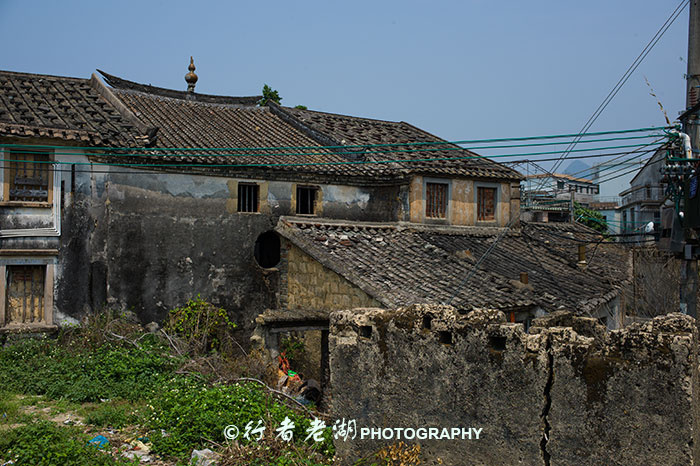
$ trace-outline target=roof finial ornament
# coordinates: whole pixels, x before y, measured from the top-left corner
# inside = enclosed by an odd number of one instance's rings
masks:
[[[195,85],[198,79],[198,77],[194,72],[196,68],[193,61],[193,57],[191,55],[190,59],[190,63],[188,67],[189,72],[185,76],[185,80],[187,83],[187,91],[194,94]]]

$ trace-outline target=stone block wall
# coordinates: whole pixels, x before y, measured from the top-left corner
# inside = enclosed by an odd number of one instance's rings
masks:
[[[520,324],[505,323],[505,316],[497,311],[475,311],[462,316],[449,306],[418,305],[398,310],[360,309],[334,312],[331,316],[330,339],[330,363],[333,419],[355,419],[358,432],[356,440],[336,441],[337,454],[347,464],[398,440],[360,439],[360,428],[482,428],[478,439],[401,439],[408,443],[420,443],[424,464],[622,465],[639,464],[691,465],[699,461],[697,431],[697,333],[694,320],[677,313],[610,333],[594,320],[559,311],[537,320],[528,334]]]
[[[283,285],[283,292],[286,291],[286,304],[288,309],[312,309],[337,310],[357,307],[380,306],[380,303],[336,273],[326,268],[317,261],[297,247],[285,240],[286,265],[287,269],[286,281]]]

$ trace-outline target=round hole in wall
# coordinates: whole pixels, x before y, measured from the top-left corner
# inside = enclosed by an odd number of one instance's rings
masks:
[[[255,243],[254,252],[254,257],[259,265],[264,268],[271,268],[276,266],[280,260],[280,240],[277,234],[272,231],[268,231],[259,235]]]

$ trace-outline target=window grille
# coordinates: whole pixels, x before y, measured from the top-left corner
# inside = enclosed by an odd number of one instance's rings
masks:
[[[248,184],[238,183],[238,212],[258,212],[259,208],[259,186],[256,184]]]
[[[444,183],[426,183],[426,216],[430,218],[445,218],[447,210],[447,197],[448,185]]]

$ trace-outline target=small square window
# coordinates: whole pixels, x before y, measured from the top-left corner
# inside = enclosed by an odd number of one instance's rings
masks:
[[[299,186],[297,188],[296,211],[297,214],[308,215],[315,215],[315,204],[317,191],[317,187]]]
[[[52,182],[50,159],[48,153],[30,152],[19,152],[13,151],[8,154],[11,161],[7,162],[5,166],[6,184],[6,200],[13,201],[36,202],[50,202],[51,180]]]
[[[496,194],[496,188],[482,187],[477,187],[477,221],[491,221],[495,220]]]
[[[238,183],[238,212],[259,212],[259,186],[256,184],[250,184]]]
[[[426,183],[426,217],[433,218],[445,218],[447,210],[447,198],[448,184],[444,183],[430,183]]]

